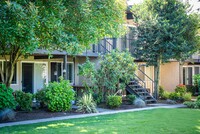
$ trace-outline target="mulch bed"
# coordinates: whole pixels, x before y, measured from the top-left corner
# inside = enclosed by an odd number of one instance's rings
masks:
[[[72,109],[71,111],[63,112],[53,112],[49,111],[46,109],[34,109],[30,112],[18,111],[16,111],[16,115],[14,120],[10,121],[0,122],[0,123],[11,122],[23,121],[28,120],[41,119],[57,117],[67,116],[78,115],[82,114],[84,113],[76,112],[76,109]],[[118,108],[112,110],[120,110],[133,109],[138,108],[133,105],[127,104],[128,103],[124,103]],[[103,108],[108,109],[108,108],[105,103],[103,103],[97,106],[100,108]],[[145,107],[154,107],[152,106],[148,106],[148,105]]]
[[[45,109],[34,109],[30,112],[17,111],[16,114],[14,122],[19,121],[29,120],[40,119],[50,118],[55,117],[68,116],[81,114],[83,113],[80,113],[76,112],[73,108],[71,111],[63,112],[52,112]]]

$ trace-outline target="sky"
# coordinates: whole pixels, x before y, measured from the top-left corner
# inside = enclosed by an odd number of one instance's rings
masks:
[[[198,10],[196,9],[200,8],[200,1],[198,0],[188,0],[191,5],[192,7],[193,5],[193,10]],[[143,0],[127,0],[128,5],[138,4],[139,3],[143,2]],[[188,1],[186,0],[181,0],[184,1]]]

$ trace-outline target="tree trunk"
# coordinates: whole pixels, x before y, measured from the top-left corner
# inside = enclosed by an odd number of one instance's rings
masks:
[[[21,54],[20,53],[20,48],[16,48],[12,50],[15,50],[11,52],[13,53],[10,53],[10,57],[9,62],[6,58],[6,55],[4,55],[5,59],[5,70],[2,71],[3,70],[1,70],[3,74],[5,73],[4,80],[3,84],[4,83],[7,87],[11,87],[10,86],[12,82],[13,77],[15,68],[15,63],[16,65],[17,61]],[[2,75],[1,77],[3,78]]]
[[[160,79],[160,69],[161,59],[159,55],[157,58],[157,63],[158,64],[154,65],[154,83],[155,81],[154,90],[154,96],[157,100],[159,96],[158,97],[159,93],[159,89]]]
[[[15,68],[15,64],[8,63],[6,67],[6,71],[5,82],[3,83],[5,83],[7,87],[11,87],[10,86],[12,82],[13,77]]]

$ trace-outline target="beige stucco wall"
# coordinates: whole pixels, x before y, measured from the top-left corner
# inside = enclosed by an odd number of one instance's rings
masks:
[[[160,85],[164,87],[164,89],[168,91],[173,92],[175,88],[179,83],[180,85],[180,67],[179,62],[169,62],[171,63],[167,63],[163,65],[161,65],[160,81]]]

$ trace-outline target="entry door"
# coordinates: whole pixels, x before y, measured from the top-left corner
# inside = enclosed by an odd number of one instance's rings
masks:
[[[39,90],[40,90],[45,86],[43,85],[47,84],[48,78],[48,72],[47,74],[48,70],[47,63],[34,63],[34,93],[35,93]]]
[[[22,63],[22,90],[27,93],[30,92],[28,93],[33,93],[33,79],[34,75],[33,72],[34,68],[34,64],[32,63]]]

